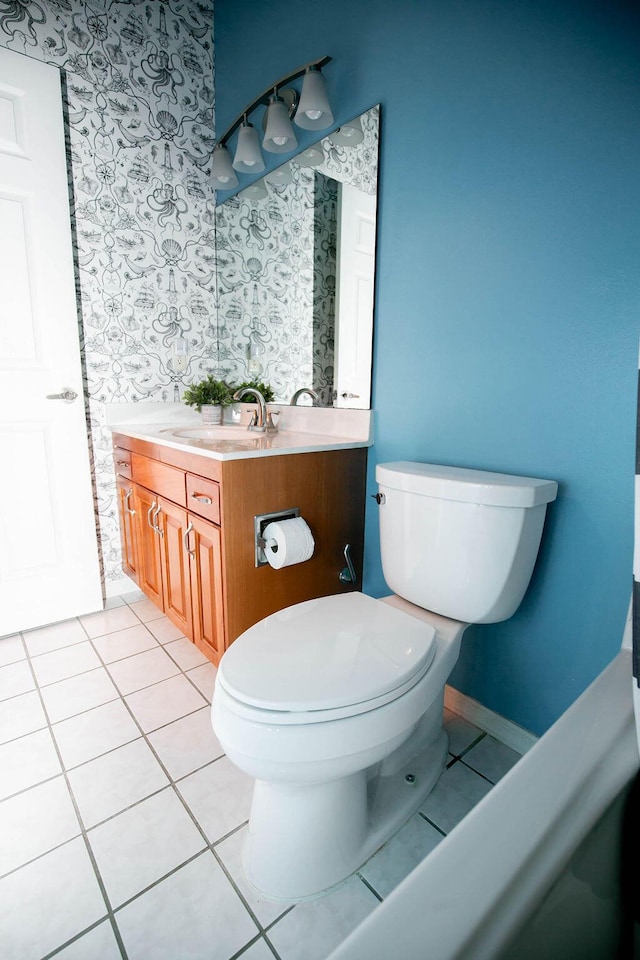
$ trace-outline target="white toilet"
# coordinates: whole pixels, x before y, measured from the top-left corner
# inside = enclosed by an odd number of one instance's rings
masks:
[[[326,597],[291,606],[254,625],[233,643],[220,661],[212,704],[213,728],[230,760],[256,780],[243,862],[246,876],[256,889],[273,900],[299,900],[318,895],[356,870],[417,810],[441,774],[449,742],[442,726],[444,686],[457,659],[465,626],[509,619],[523,599],[535,564],[548,503],[556,498],[556,482],[429,464],[403,462],[378,465],[381,548],[384,576],[395,595],[378,601],[359,592]]]

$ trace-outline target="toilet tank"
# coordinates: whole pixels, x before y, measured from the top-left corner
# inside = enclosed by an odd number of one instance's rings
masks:
[[[465,623],[486,623],[504,620],[512,616],[520,604],[530,581],[539,548],[547,505],[557,497],[557,482],[426,463],[396,462],[377,465],[376,477],[381,495],[379,511],[382,565],[386,582],[395,594],[425,609]]]

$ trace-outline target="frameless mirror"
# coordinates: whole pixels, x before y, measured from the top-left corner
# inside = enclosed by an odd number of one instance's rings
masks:
[[[379,104],[215,208],[216,247],[218,363],[221,377],[233,383],[256,380],[272,385],[277,402],[289,403],[295,392],[306,386],[316,393],[315,405],[366,409],[370,408],[379,128]],[[300,398],[300,403],[311,403],[309,395]]]

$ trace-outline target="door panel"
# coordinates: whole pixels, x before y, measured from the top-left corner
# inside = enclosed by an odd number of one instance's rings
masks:
[[[163,562],[162,570],[164,594],[164,612],[183,632],[187,636],[191,637],[192,627],[192,619],[189,565],[189,555],[186,549],[184,539],[187,527],[187,511],[161,498],[161,511],[156,521],[163,534],[162,540]]]
[[[190,546],[193,551],[191,558],[191,575],[193,606],[193,637],[196,644],[203,653],[217,665],[224,650],[223,587],[221,541],[220,528],[191,514],[189,518],[193,528],[190,538]]]
[[[0,47],[0,319],[0,447],[4,456],[0,477],[0,635],[103,608],[81,371],[59,70]],[[47,399],[47,395],[63,393],[67,387],[77,396],[71,401]]]

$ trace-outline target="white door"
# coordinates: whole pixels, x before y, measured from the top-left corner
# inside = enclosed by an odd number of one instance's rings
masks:
[[[335,406],[362,409],[370,408],[376,219],[376,197],[366,194],[353,185],[340,183],[338,206],[337,287],[339,292],[336,310],[335,362],[334,387],[336,393]]]
[[[0,47],[0,636],[102,608],[102,598],[81,373],[77,309],[75,295],[59,70]],[[69,390],[73,400],[46,399]]]

